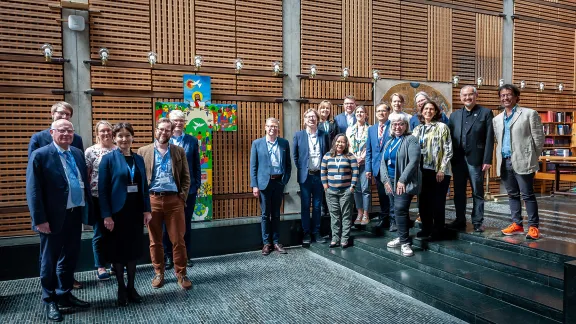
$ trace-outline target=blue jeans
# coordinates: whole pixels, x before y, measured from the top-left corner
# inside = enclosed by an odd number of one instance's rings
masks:
[[[397,233],[401,244],[411,243],[409,235],[410,221],[409,214],[409,210],[411,202],[414,196],[409,194],[403,193],[405,194],[399,195],[394,194],[389,196],[391,208],[391,213],[395,208],[395,219],[398,229]]]
[[[260,191],[260,202],[262,213],[261,218],[262,240],[265,245],[270,243],[277,244],[279,243],[280,208],[283,200],[284,185],[281,183],[281,179],[270,179],[269,183],[266,189]],[[270,242],[270,236],[272,236],[272,242]]]
[[[391,206],[389,197],[386,193],[384,184],[378,179],[376,179],[377,188],[380,207],[380,216],[382,220],[386,217],[390,216],[390,219],[393,220],[394,219],[394,215],[395,214],[391,213],[390,206]]]
[[[533,187],[535,173],[525,174],[517,174],[513,169],[511,159],[503,159],[501,167],[501,178],[506,188],[508,195],[512,221],[518,225],[523,227],[523,219],[521,214],[522,206],[520,200],[521,196],[525,203],[529,226],[539,227],[539,222],[538,207],[536,198],[534,192],[534,185]]]
[[[196,193],[189,193],[186,203],[184,214],[185,218],[185,228],[184,241],[186,246],[187,258],[190,259],[191,257],[191,221],[195,206],[197,195]],[[163,243],[164,253],[165,257],[173,258],[173,248],[172,243],[167,232],[165,224],[163,224]]]
[[[100,212],[99,199],[96,197],[92,197],[93,204],[94,208],[94,213],[96,218],[96,222],[93,227],[93,235],[92,244],[94,259],[94,264],[96,268],[102,268],[106,267],[107,263],[103,258],[103,248],[101,243],[102,237],[102,229],[104,228],[103,219]]]
[[[368,212],[370,208],[371,198],[371,194],[370,181],[366,177],[365,165],[364,164],[359,167],[358,182],[356,186],[354,194],[354,198],[356,209],[362,209]]]
[[[324,191],[321,179],[320,174],[313,175],[309,174],[305,182],[300,184],[301,196],[301,221],[304,234],[312,234],[316,235],[319,234],[320,228],[321,208],[324,195]],[[312,201],[312,227],[310,224],[310,204]]]
[[[456,211],[456,220],[463,223],[466,223],[466,202],[467,204],[466,190],[468,181],[469,181],[472,189],[473,205],[471,216],[471,220],[474,225],[480,225],[483,223],[484,209],[484,188],[483,184],[484,178],[484,173],[482,170],[482,166],[469,165],[465,157],[454,157],[452,160],[452,167],[454,183],[454,203]]]

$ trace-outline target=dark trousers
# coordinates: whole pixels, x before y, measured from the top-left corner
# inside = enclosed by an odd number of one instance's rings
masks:
[[[197,195],[196,193],[189,193],[184,211],[185,221],[185,229],[184,240],[186,248],[187,256],[189,258],[191,258],[191,223],[192,217],[195,207]],[[168,234],[165,223],[163,225],[163,244],[165,257],[173,258],[173,248],[172,243]]]
[[[517,174],[513,169],[511,159],[503,159],[501,167],[501,178],[507,191],[509,200],[509,205],[511,213],[512,221],[522,227],[523,219],[521,213],[522,206],[521,204],[520,197],[524,200],[528,217],[529,226],[539,227],[539,222],[538,207],[536,198],[534,192],[534,185],[533,187],[535,173],[525,174]]]
[[[93,227],[93,233],[92,244],[94,259],[94,264],[96,268],[102,268],[106,267],[107,262],[105,261],[103,256],[102,235],[102,231],[105,227],[103,222],[104,220],[101,216],[99,203],[99,199],[96,197],[92,197],[96,222]]]
[[[419,211],[421,219],[423,232],[430,233],[434,232],[437,233],[442,233],[445,223],[445,212],[446,196],[450,181],[450,176],[445,175],[443,180],[437,183],[436,176],[437,173],[434,170],[422,169],[422,189],[419,198]]]
[[[324,196],[324,191],[321,179],[320,174],[314,175],[309,174],[305,182],[300,184],[301,196],[301,221],[304,234],[313,234],[315,235],[319,234],[320,228],[321,207]],[[312,202],[312,224],[310,224],[310,205]]]
[[[65,219],[61,230],[56,235],[55,233],[47,234],[39,233],[40,239],[40,278],[42,289],[42,297],[45,302],[56,302],[62,296],[68,293],[72,290],[74,278],[73,276],[76,265],[78,259],[81,240],[81,212],[82,208],[77,207],[66,212]]]
[[[465,223],[466,221],[466,209],[467,199],[466,192],[468,181],[469,181],[472,189],[473,205],[471,216],[471,220],[474,225],[480,225],[483,223],[484,209],[484,188],[483,184],[484,178],[484,173],[482,170],[482,166],[474,166],[469,164],[465,157],[455,157],[452,161],[452,168],[454,183],[454,201],[456,212],[456,220]]]
[[[411,243],[409,235],[410,221],[409,217],[409,213],[410,205],[414,195],[403,193],[405,194],[400,195],[392,194],[394,195],[389,195],[391,210],[395,209],[395,220],[398,228],[397,232],[400,239],[401,244]]]
[[[280,209],[283,199],[284,186],[280,179],[270,179],[269,183],[266,189],[260,191],[260,204],[262,212],[261,220],[262,238],[263,244],[271,244],[269,243],[278,244],[279,242]],[[272,238],[272,243],[270,240],[270,235]]]
[[[385,217],[390,217],[391,221],[394,219],[394,214],[390,214],[390,206],[391,206],[389,197],[386,193],[384,184],[378,179],[376,179],[377,188],[380,207],[380,217],[382,221]]]

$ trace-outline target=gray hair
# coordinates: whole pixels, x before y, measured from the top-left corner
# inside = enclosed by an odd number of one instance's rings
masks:
[[[275,123],[273,124],[278,124],[279,126],[280,122],[277,118],[271,117],[270,117],[266,119],[265,123],[266,125],[270,122]]]
[[[477,89],[477,88],[471,85],[466,85],[462,87],[460,91],[460,95],[462,95],[463,90],[467,88],[471,88],[473,89],[473,93],[477,95],[478,94]]]
[[[431,100],[429,96],[426,92],[422,91],[418,92],[414,97],[414,102],[416,105],[417,97],[421,96],[425,97],[428,101],[432,101]]]
[[[60,120],[53,121],[53,123],[51,125],[51,129],[55,129],[57,128],[59,124],[66,122],[70,123],[72,126],[73,127],[74,127],[72,123],[72,122],[69,121],[65,119],[58,119]]]
[[[179,119],[185,119],[185,114],[180,110],[172,110],[169,114],[169,118],[170,120]]]
[[[409,133],[409,121],[408,114],[404,113],[398,113],[392,112],[394,113],[391,113],[388,119],[390,121],[390,125],[389,130],[391,136],[395,135],[393,134],[392,123],[401,121],[402,122],[407,126],[405,132],[404,130],[404,134]]]

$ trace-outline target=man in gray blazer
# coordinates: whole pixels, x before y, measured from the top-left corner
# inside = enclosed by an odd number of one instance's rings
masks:
[[[520,195],[524,201],[528,217],[529,228],[526,239],[539,239],[539,224],[538,207],[533,186],[535,174],[539,167],[538,160],[543,148],[544,139],[542,122],[538,113],[534,110],[518,106],[520,91],[515,85],[505,84],[498,89],[500,101],[505,110],[493,119],[493,124],[497,145],[496,151],[497,163],[497,175],[501,177],[508,193],[510,210],[513,223],[501,232],[505,235],[525,234],[522,222]]]
[[[259,198],[262,212],[262,219],[261,223],[263,247],[262,252],[263,255],[269,255],[273,249],[282,254],[287,253],[279,241],[280,208],[283,200],[283,193],[285,185],[288,183],[291,173],[291,166],[289,142],[282,138],[278,137],[279,129],[279,123],[278,119],[272,117],[267,119],[265,128],[266,132],[265,136],[254,141],[251,148],[250,167],[251,186],[254,196]]]

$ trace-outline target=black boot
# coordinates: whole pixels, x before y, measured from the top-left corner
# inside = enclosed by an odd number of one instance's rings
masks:
[[[117,295],[118,299],[117,302],[118,306],[127,306],[128,302],[127,301],[127,289],[124,287],[119,285]]]

